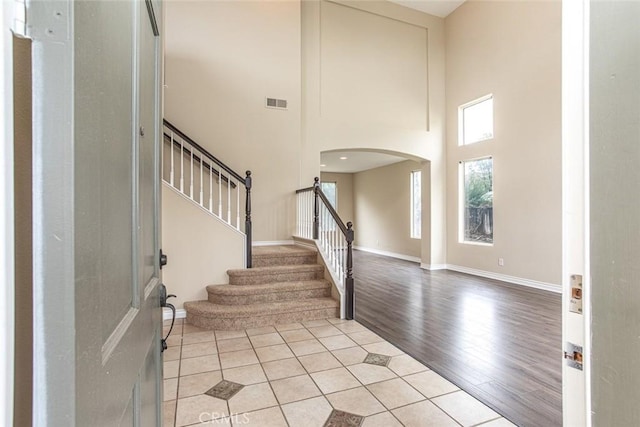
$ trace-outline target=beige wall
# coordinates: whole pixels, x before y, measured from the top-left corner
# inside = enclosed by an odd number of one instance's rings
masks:
[[[254,241],[290,240],[295,220],[293,192],[319,175],[320,152],[339,149],[374,149],[430,161],[422,163],[425,186],[423,237],[419,254],[424,265],[435,267],[446,263],[549,283],[560,283],[560,2],[467,2],[445,20],[386,2],[331,1],[277,2],[202,2],[176,1],[166,2],[166,70],[165,115],[236,170],[252,169],[254,173]],[[457,175],[458,161],[485,155],[494,157],[495,245],[489,248],[458,244],[457,203]],[[495,139],[468,147],[457,147],[457,106],[489,92],[495,95]],[[289,99],[288,111],[264,109],[264,96]],[[497,267],[498,258],[505,258],[505,267]]]
[[[337,212],[345,224],[350,221],[354,222],[355,219],[354,214],[354,197],[353,180],[354,174],[348,173],[337,173],[323,172],[320,177],[322,182],[336,182],[338,201]]]
[[[165,76],[164,113],[166,118],[240,174],[249,168],[253,173],[253,241],[290,239],[295,225],[294,192],[300,187],[301,69],[300,3],[293,1],[278,2],[263,0],[259,1],[170,1],[165,3]],[[288,100],[288,110],[265,109],[265,96]]]
[[[165,78],[165,116],[236,170],[251,169],[255,178],[253,193],[254,241],[289,240],[295,224],[293,190],[308,185],[319,172],[320,151],[341,148],[366,148],[405,154],[415,158],[432,160],[430,180],[432,199],[428,216],[434,239],[427,240],[422,251],[427,263],[444,262],[445,248],[444,79],[444,20],[384,1],[362,2],[296,1],[278,2],[264,0],[241,2],[207,2],[173,1],[166,4]],[[289,111],[266,110],[263,105],[265,95],[289,100]]]
[[[536,1],[510,2],[468,1],[446,18],[447,166],[447,263],[556,285],[561,282],[561,70],[561,3],[557,1],[542,2]],[[458,243],[458,161],[493,155],[494,169],[494,245],[489,247]],[[490,93],[494,95],[494,139],[459,148],[457,142],[457,106]],[[498,267],[498,258],[504,258],[505,266]]]
[[[411,257],[421,258],[421,240],[410,238],[410,172],[422,169],[422,165],[414,161],[404,161],[390,165],[356,173],[353,180],[355,215],[354,227],[355,233],[355,245],[364,248],[395,253]]]
[[[206,285],[228,284],[227,269],[244,268],[244,257],[245,241],[243,236],[223,222],[215,218],[165,184],[162,187],[162,238],[163,252],[168,255],[168,264],[162,269],[163,279],[169,293],[175,294],[177,298],[170,301],[178,308],[182,308],[185,301],[190,301],[207,299]]]
[[[433,239],[423,241],[423,263],[444,263],[445,247],[444,80],[444,20],[439,18],[383,1],[305,1],[302,5],[303,67],[303,82],[302,175],[307,182],[317,173],[321,151],[344,149],[374,149],[432,161],[430,191],[433,196],[427,217],[431,220],[428,225],[433,231]]]

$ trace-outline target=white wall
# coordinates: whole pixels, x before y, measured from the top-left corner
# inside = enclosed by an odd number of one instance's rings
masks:
[[[447,168],[447,263],[528,280],[559,289],[561,278],[561,4],[557,1],[530,1],[514,2],[468,1],[446,18]],[[459,161],[493,155],[494,175],[494,244],[490,247],[459,243],[457,214],[458,210],[458,165]],[[459,148],[457,137],[457,107],[491,92],[494,97],[494,139]],[[503,258],[505,266],[498,266],[498,258]]]
[[[423,239],[422,259],[425,264],[444,264],[445,246],[444,82],[444,20],[387,2],[331,1],[304,1],[302,7],[303,67],[303,112],[301,176],[310,183],[320,164],[320,152],[329,150],[366,148],[399,153],[408,157],[431,160],[430,187],[429,224],[432,239]]]
[[[295,225],[294,192],[300,187],[301,69],[300,3],[293,1],[280,2],[261,0],[257,1],[165,1],[165,76],[164,113],[166,118],[241,175],[248,169],[253,172],[252,209],[254,241],[290,240]],[[265,96],[288,100],[288,110],[284,111],[264,108]]]
[[[244,257],[245,243],[244,236],[230,227],[225,223],[217,219],[164,183],[162,189],[162,237],[163,251],[168,257],[168,264],[162,268],[163,281],[169,293],[175,294],[177,298],[169,301],[178,308],[182,308],[184,301],[207,300],[206,285],[228,284],[227,269],[244,268]]]

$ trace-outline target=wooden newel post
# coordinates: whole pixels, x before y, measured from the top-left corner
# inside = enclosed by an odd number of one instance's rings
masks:
[[[347,229],[346,237],[347,245],[347,255],[346,268],[345,289],[346,293],[345,300],[345,316],[347,320],[352,320],[354,316],[355,305],[354,292],[354,281],[352,271],[353,267],[352,246],[354,238],[354,232],[352,228],[353,226],[352,222],[347,222]]]
[[[319,200],[318,191],[320,188],[319,178],[315,176],[314,181],[314,207],[313,230],[313,238],[314,240],[319,238]]]
[[[247,170],[245,179],[246,197],[246,201],[245,210],[246,214],[245,221],[246,247],[246,258],[247,268],[252,268],[252,230],[251,207],[251,192],[252,184],[251,171]]]

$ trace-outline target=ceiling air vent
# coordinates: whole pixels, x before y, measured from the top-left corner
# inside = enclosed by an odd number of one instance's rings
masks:
[[[272,98],[266,98],[266,102],[265,106],[268,108],[280,109],[285,110],[287,109],[287,100]]]

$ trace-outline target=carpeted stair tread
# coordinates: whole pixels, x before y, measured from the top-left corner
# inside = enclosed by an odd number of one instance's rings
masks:
[[[282,265],[290,265],[315,264],[317,260],[317,251],[313,249],[297,245],[278,245],[274,246],[262,246],[254,247],[252,251],[252,261],[253,267],[262,267]]]
[[[242,286],[234,285],[215,285],[207,287],[208,297],[208,301],[214,304],[239,305],[276,302],[278,301],[297,300],[312,298],[331,297],[331,286],[329,282],[325,280],[310,280],[308,281],[277,282],[255,285],[246,285]]]
[[[280,266],[260,267],[248,269],[235,269],[227,271],[230,285],[239,285],[243,286],[250,285],[256,285],[274,282],[303,281],[310,280],[316,280],[324,278],[324,266],[316,264],[306,264],[304,265],[290,265]]]
[[[319,271],[323,270],[323,266],[318,264],[307,264],[303,265],[289,265],[277,266],[259,267],[244,269],[231,269],[226,272],[230,276],[258,276],[266,274],[270,274],[305,271]]]
[[[278,282],[256,285],[247,285],[243,286],[227,285],[210,285],[206,287],[208,293],[211,293],[223,295],[253,295],[274,292],[286,292],[296,290],[323,289],[330,288],[330,284],[325,280],[309,280],[307,281]]]
[[[189,314],[206,318],[228,318],[245,317],[298,312],[302,312],[319,309],[331,309],[340,307],[338,301],[331,298],[312,298],[312,299],[285,301],[269,303],[251,304],[242,306],[232,305],[223,305],[213,304],[206,300],[200,301],[187,302],[183,305]]]

